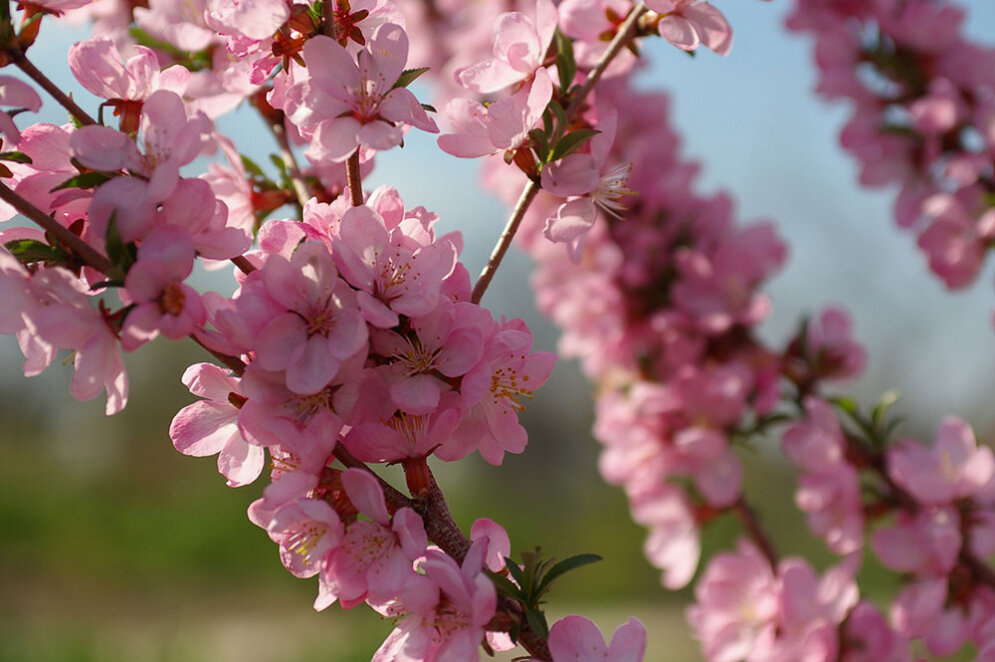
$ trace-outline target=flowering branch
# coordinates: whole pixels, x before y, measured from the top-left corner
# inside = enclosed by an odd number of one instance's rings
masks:
[[[20,213],[38,225],[54,238],[68,248],[87,265],[111,277],[123,277],[123,274],[114,273],[115,269],[108,259],[102,255],[79,237],[63,226],[30,202],[25,199],[4,184],[0,182],[0,198],[13,206]]]
[[[298,204],[302,207],[306,204],[310,197],[306,184],[298,163],[291,149],[284,125],[280,123],[268,123],[273,134],[280,148],[280,155],[286,165]]]
[[[594,68],[588,75],[586,79],[566,109],[567,120],[572,120],[611,62],[629,43],[637,34],[639,20],[648,9],[644,4],[640,3],[633,8],[628,17],[616,34]]]
[[[778,555],[769,536],[762,526],[753,509],[742,496],[730,508],[745,526],[750,536],[770,565],[772,569],[776,571],[778,564]]]
[[[474,285],[472,299],[473,303],[479,303],[507,252],[529,207],[540,189],[540,185],[537,180],[530,179],[524,187],[508,221],[488,261]],[[566,109],[566,118],[568,125],[580,110],[590,93],[612,61],[636,35],[639,17],[646,11],[645,5],[640,4],[634,7],[626,21],[614,37],[606,50],[575,95]]]
[[[16,66],[53,97],[57,101],[81,124],[85,126],[98,124],[94,119],[73,101],[71,97],[66,94],[28,60],[25,54],[19,50],[11,49],[6,52]]]
[[[531,203],[541,189],[538,183],[530,179],[523,190],[514,208],[506,226],[488,261],[474,285],[471,299],[472,303],[479,303],[495,274],[512,242],[517,231]]]

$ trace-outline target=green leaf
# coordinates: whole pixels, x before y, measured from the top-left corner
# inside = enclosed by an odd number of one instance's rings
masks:
[[[421,68],[404,69],[391,89],[400,88],[398,87],[405,88],[418,78],[430,70],[430,67],[419,67]]]
[[[541,595],[548,591],[554,581],[565,573],[576,569],[585,565],[591,564],[602,560],[601,556],[594,554],[587,553],[573,556],[558,562],[549,569],[542,578],[538,586],[538,593]]]
[[[550,135],[553,129],[553,120],[552,115],[548,108],[542,114],[543,127],[543,131],[544,135]]]
[[[240,155],[241,161],[244,169],[252,175],[259,177],[263,179],[267,179],[260,166],[247,156],[243,155]]]
[[[577,68],[574,54],[572,46],[572,40],[557,29],[555,36],[557,47],[557,51],[556,62],[561,94],[565,96],[576,74]]]
[[[25,153],[18,151],[0,152],[0,159],[9,161],[13,161],[18,163],[31,164],[32,162],[31,158]]]
[[[871,413],[871,422],[876,428],[882,423],[888,411],[902,396],[899,391],[893,389],[885,392],[878,401]]]
[[[541,610],[530,608],[526,610],[526,620],[532,630],[544,639],[548,638],[549,632],[548,625],[544,614]]]
[[[113,280],[123,281],[125,275],[137,259],[137,247],[133,242],[125,244],[120,235],[117,223],[115,210],[109,219],[105,243],[106,252],[111,264],[115,267],[112,272],[107,274]]]
[[[521,589],[513,582],[506,577],[488,570],[486,572],[499,593],[516,600],[521,601],[523,600]]]
[[[307,7],[307,12],[317,26],[323,22],[323,2],[319,0],[318,1]]]
[[[575,151],[596,134],[601,132],[594,129],[579,129],[564,136],[555,143],[550,154],[550,161],[560,160]]]
[[[535,144],[535,150],[541,162],[546,164],[549,151],[548,137],[539,129],[534,129],[528,133]]]
[[[68,257],[66,253],[57,247],[52,246],[40,241],[29,239],[22,239],[5,242],[4,247],[23,264],[42,262],[49,264],[65,262]]]
[[[90,171],[73,176],[50,190],[49,192],[53,192],[64,189],[75,188],[85,189],[94,188],[110,180],[112,176],[102,172]]]
[[[858,402],[851,396],[835,396],[828,399],[833,404],[840,410],[855,420],[860,417]]]
[[[422,108],[429,112],[436,113],[438,112],[436,108],[429,104],[424,103],[420,104]]]
[[[285,186],[289,184],[289,175],[286,163],[280,156],[270,153],[269,158],[272,164],[276,167],[278,172],[279,172],[281,181]]]
[[[565,111],[559,103],[554,100],[549,103],[548,108],[556,118],[556,124],[555,131],[551,134],[550,141],[553,144],[557,143],[563,135],[567,128],[568,122]]]
[[[519,586],[524,586],[524,574],[520,566],[511,560],[506,558],[505,561],[505,566],[508,570]]]

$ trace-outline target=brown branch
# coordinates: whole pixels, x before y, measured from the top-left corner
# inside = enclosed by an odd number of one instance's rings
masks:
[[[350,199],[352,206],[360,206],[364,204],[360,167],[360,161],[359,148],[349,157],[346,163],[347,178],[350,195]]]
[[[267,122],[280,148],[280,155],[287,168],[298,204],[303,208],[310,197],[304,177],[290,146],[285,127],[282,122],[272,123]],[[282,119],[283,114],[280,113]]]
[[[592,71],[588,74],[587,78],[575,96],[566,109],[567,120],[572,120],[574,115],[579,111],[587,96],[598,82],[611,62],[628,44],[636,35],[640,17],[647,11],[647,7],[641,3],[635,6],[616,34]]]
[[[256,267],[244,256],[238,256],[230,259],[231,262],[245,274],[249,274],[256,270]]]
[[[96,121],[80,107],[67,95],[28,60],[24,54],[17,50],[9,50],[7,53],[15,65],[19,68],[35,82],[44,89],[57,101],[82,125],[97,125]]]
[[[123,278],[123,274],[112,273],[116,270],[109,260],[75,234],[60,224],[47,214],[0,181],[0,198],[10,204],[21,214],[41,227],[51,236],[70,250],[87,265],[109,276]]]
[[[530,179],[523,190],[506,225],[504,230],[489,259],[473,287],[471,301],[476,304],[480,302],[511,244],[518,229],[530,205],[540,190],[540,186],[535,181]]]
[[[730,507],[746,528],[750,536],[768,562],[772,569],[776,574],[778,563],[778,555],[769,536],[760,523],[752,507],[748,505],[743,496]]]
[[[536,196],[540,187],[537,180],[530,179],[524,188],[499,240],[473,288],[472,302],[479,303],[509,247],[529,207]],[[644,4],[639,4],[632,11],[615,36],[566,109],[566,116],[568,124],[580,110],[584,102],[614,58],[636,36],[639,19],[647,9]]]
[[[241,376],[244,372],[246,365],[242,360],[237,357],[221,353],[208,347],[201,339],[193,335],[188,336],[197,344],[208,352],[224,365],[237,375]]]

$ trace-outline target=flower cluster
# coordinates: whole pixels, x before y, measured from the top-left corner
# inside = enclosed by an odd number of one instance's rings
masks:
[[[913,230],[933,272],[950,288],[966,287],[976,279],[995,233],[995,211],[991,197],[995,187],[992,165],[995,149],[995,50],[969,42],[960,32],[965,11],[946,2],[893,0],[859,3],[817,0],[797,3],[787,25],[792,29],[813,34],[819,75],[818,93],[827,98],[852,100],[852,114],[841,135],[841,143],[859,162],[861,183],[866,186],[901,186],[895,205],[895,217],[900,226]]]
[[[368,606],[396,626],[373,656],[376,662],[468,660],[519,644],[543,662],[639,662],[646,652],[646,630],[633,618],[607,643],[591,620],[573,615],[548,626],[539,605],[553,578],[588,559],[513,562],[507,533],[495,522],[479,518],[465,536],[452,519],[428,463],[478,455],[495,466],[528,444],[517,414],[550,376],[555,355],[533,351],[533,336],[522,320],[495,319],[479,302],[513,237],[535,258],[538,306],[562,327],[561,354],[578,358],[598,389],[595,434],[605,446],[599,467],[606,480],[624,487],[635,520],[650,530],[644,550],[668,589],[687,586],[699,567],[701,527],[726,514],[738,516],[752,540],[709,560],[688,619],[709,661],[904,660],[916,646],[947,656],[972,643],[982,659],[995,659],[995,576],[986,561],[995,553],[995,457],[959,418],[942,421],[931,449],[910,438],[894,442],[883,404],[866,418],[852,402],[823,394],[826,383],[856,377],[866,362],[845,311],[833,307],[802,323],[782,349],[762,342],[755,330],[771,308],[760,288],[784,263],[787,250],[771,223],[736,224],[729,196],[695,193],[696,165],[681,159],[663,95],[634,91],[640,41],[657,35],[681,50],[729,53],[733,32],[721,12],[705,0],[522,0],[506,4],[329,0],[315,5],[282,0],[120,3],[28,2],[19,24],[0,16],[2,62],[18,64],[72,113],[72,124],[16,126],[13,116],[42,106],[33,86],[5,75],[1,81],[0,219],[23,215],[41,227],[0,229],[0,332],[16,336],[30,377],[71,351],[73,396],[85,400],[106,391],[108,415],[126,406],[128,384],[122,356],[158,337],[194,339],[219,361],[189,366],[182,380],[199,400],[181,409],[169,428],[175,448],[188,456],[214,456],[230,487],[268,480],[247,515],[272,538],[289,573],[319,579],[315,608]],[[860,158],[865,184],[901,183],[899,223],[916,227],[934,269],[953,288],[972,280],[993,237],[993,55],[959,37],[960,10],[929,0],[800,1],[790,25],[816,33],[823,94],[857,101],[843,143]],[[436,233],[437,215],[406,203],[391,186],[362,190],[375,155],[401,145],[408,130],[440,132],[432,113],[408,88],[426,64],[436,69],[443,117],[439,148],[459,158],[484,157],[486,185],[514,206],[511,220],[482,276],[474,284],[460,261],[461,235]],[[744,496],[744,468],[736,449],[788,419],[780,447],[799,473],[795,499],[812,532],[843,560],[821,575],[802,559],[779,558]],[[103,100],[95,119],[25,63],[43,16],[70,12],[94,20],[94,37],[71,47],[68,63],[80,85]],[[279,148],[273,179],[215,130],[214,119],[247,99],[260,112]],[[904,579],[887,616],[862,598],[854,579],[866,550]],[[197,291],[187,282],[197,261],[236,265],[234,295]],[[380,478],[381,465],[401,465],[407,494]],[[196,161],[219,148],[227,161],[191,178]],[[292,218],[269,217],[289,205]]]
[[[595,625],[579,616],[548,630],[519,606],[500,606],[492,573],[506,574],[511,542],[499,524],[479,519],[466,538],[449,516],[427,460],[457,461],[476,451],[495,466],[528,444],[517,414],[550,375],[556,356],[532,351],[533,337],[522,320],[497,319],[472,300],[470,275],[459,262],[460,234],[436,235],[437,216],[421,207],[408,208],[393,187],[361,190],[374,154],[399,145],[411,127],[435,133],[437,125],[407,86],[421,71],[407,69],[408,39],[401,12],[391,4],[340,1],[328,9],[283,3],[179,5],[161,2],[129,10],[128,21],[112,20],[94,5],[81,10],[95,19],[95,36],[70,48],[70,66],[81,86],[103,99],[97,121],[65,97],[76,123],[63,126],[36,124],[20,131],[5,113],[3,181],[4,219],[21,212],[44,230],[11,227],[0,232],[0,288],[9,307],[0,331],[16,335],[26,359],[25,375],[40,373],[63,350],[71,350],[75,368],[71,394],[84,400],[106,390],[108,415],[125,407],[128,387],[122,356],[159,336],[194,339],[222,362],[190,365],[182,380],[199,399],[176,414],[169,433],[180,453],[217,457],[218,468],[233,488],[252,483],[270,466],[263,496],[249,507],[249,518],[279,546],[281,561],[294,576],[319,578],[315,609],[366,604],[398,625],[374,656],[376,660],[478,659],[480,649],[506,650],[520,640],[531,654],[563,660],[585,645]],[[214,129],[212,119],[247,97],[262,113],[283,151],[281,180],[273,181]],[[187,283],[197,260],[235,263],[237,288],[231,297],[197,291]],[[634,620],[608,652],[615,659],[642,659],[646,631]],[[5,78],[3,104],[36,111],[42,102],[30,85]],[[368,465],[402,465],[409,495],[390,487]],[[220,145],[229,165],[213,164],[202,178],[180,173]],[[265,220],[270,212],[295,200],[299,218]],[[306,141],[309,170],[298,167],[291,148]],[[118,126],[102,124],[109,108]]]

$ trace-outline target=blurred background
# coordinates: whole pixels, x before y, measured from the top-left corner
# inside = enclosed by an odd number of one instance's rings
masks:
[[[0,660],[104,662],[367,660],[392,626],[365,609],[312,611],[316,581],[292,578],[279,564],[276,546],[244,516],[263,486],[227,489],[212,459],[187,458],[174,451],[166,433],[172,415],[193,399],[179,381],[184,367],[207,357],[193,344],[158,342],[127,358],[132,391],[128,409],[114,418],[103,417],[103,399],[80,404],[68,397],[69,366],[56,365],[32,381],[20,376],[20,354],[12,337],[0,339]],[[684,154],[704,163],[700,190],[729,189],[738,201],[740,220],[774,219],[791,248],[790,263],[769,286],[775,310],[761,332],[771,343],[782,344],[802,316],[834,303],[847,305],[871,357],[867,373],[851,390],[866,405],[894,386],[905,396],[896,409],[908,420],[901,433],[929,438],[943,414],[967,417],[982,440],[992,439],[995,344],[991,269],[972,290],[951,295],[929,273],[910,236],[899,234],[890,218],[893,193],[858,189],[853,163],[838,147],[837,134],[849,110],[816,100],[810,44],[782,29],[789,2],[718,1],[737,32],[732,54],[724,60],[704,51],[692,60],[660,40],[646,43],[653,65],[639,84],[672,92],[673,122],[685,135]],[[527,451],[495,469],[475,459],[436,469],[457,521],[466,528],[477,517],[491,517],[509,529],[515,553],[538,546],[557,557],[595,552],[605,560],[564,577],[550,598],[550,617],[581,612],[595,618],[607,635],[632,614],[646,623],[651,642],[647,660],[694,661],[701,657],[685,630],[683,612],[692,594],[666,592],[641,555],[642,531],[629,520],[623,495],[598,479],[589,390],[574,363],[563,361],[522,417],[531,437]],[[474,165],[439,153],[430,137],[412,131],[404,149],[381,155],[368,187],[387,182],[399,189],[410,207],[420,204],[441,214],[440,230],[462,229],[467,243],[463,258],[472,275],[480,270],[504,222],[505,210],[477,187]],[[792,505],[790,473],[775,457],[752,455],[747,489],[784,554],[808,554],[823,568],[830,558],[807,535]],[[501,269],[484,302],[497,314],[525,318],[536,335],[538,349],[555,351],[557,332],[535,312],[528,288],[528,260],[516,253]],[[85,31],[45,23],[35,62],[65,88],[74,90],[64,52]],[[241,109],[218,123],[259,164],[273,151],[251,110]],[[968,0],[968,32],[980,41],[991,40],[995,2]],[[734,523],[722,522],[705,532],[706,550],[726,545],[738,534]],[[228,270],[202,275],[201,288],[231,292]],[[42,120],[61,123],[65,117],[47,98]],[[96,109],[96,101],[81,91],[74,94],[85,108]]]

